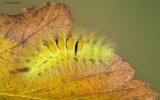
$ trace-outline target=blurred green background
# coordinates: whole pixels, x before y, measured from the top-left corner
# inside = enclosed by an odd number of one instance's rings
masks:
[[[0,7],[0,12],[10,13],[11,14],[15,14],[19,12],[22,8],[27,7],[34,5],[40,6],[47,1],[53,1],[60,2],[68,4],[71,8],[73,18],[74,18],[76,23],[86,27],[90,27],[95,30],[106,32],[109,36],[115,40],[118,46],[117,49],[118,54],[124,57],[125,60],[130,63],[132,67],[136,70],[135,78],[141,80],[145,81],[149,83],[151,87],[160,93],[160,0],[13,0],[18,1],[22,4],[2,4],[6,1],[14,1],[12,0],[1,0]]]

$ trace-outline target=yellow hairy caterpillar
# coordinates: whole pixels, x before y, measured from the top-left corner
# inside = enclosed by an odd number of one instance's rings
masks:
[[[39,9],[36,7],[24,8],[19,14],[15,15],[1,14],[0,17],[0,86],[0,100],[60,100],[80,100],[78,99],[87,100],[126,100],[130,99],[145,100],[153,100],[157,97],[157,93],[149,88],[148,84],[144,82],[137,80],[133,80],[135,72],[128,63],[123,60],[120,56],[116,54],[112,44],[108,40],[106,37],[106,34],[91,33],[83,29],[75,27],[73,29],[73,20],[70,14],[70,9],[67,5],[59,3],[50,3],[48,2]]]
[[[34,39],[29,43],[26,42],[26,48],[18,51],[21,54],[18,54],[17,66],[12,72],[17,75],[17,76],[22,78],[25,83],[29,84],[32,86],[39,84],[45,84],[48,82],[57,82],[53,79],[56,79],[60,78],[60,82],[64,79],[71,78],[71,79],[75,78],[84,72],[86,73],[83,73],[84,77],[91,74],[95,74],[97,73],[104,72],[106,68],[109,64],[109,61],[113,58],[114,54],[114,50],[109,43],[104,43],[105,37],[106,36],[102,35],[100,35],[97,39],[98,34],[92,33],[90,34],[83,30],[78,31],[77,29],[74,29],[71,36],[67,37],[63,34],[65,33],[60,33],[56,36],[50,33],[46,34],[43,34],[43,36],[39,36],[39,40],[34,40]],[[22,62],[24,58],[26,62]],[[92,64],[96,65],[97,66],[92,66]]]

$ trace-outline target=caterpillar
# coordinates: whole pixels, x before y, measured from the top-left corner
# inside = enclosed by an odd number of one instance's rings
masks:
[[[39,39],[31,39],[32,41],[25,46],[29,48],[22,49],[20,54],[18,56],[19,60],[18,60],[17,64],[21,65],[20,67],[16,67],[12,72],[16,73],[17,76],[22,78],[22,80],[26,83],[31,85],[32,86],[39,84],[45,84],[55,82],[59,82],[68,79],[75,79],[80,76],[84,77],[88,75],[104,72],[110,61],[113,58],[114,54],[114,50],[109,43],[104,42],[105,38],[105,36],[104,35],[100,35],[93,33],[87,33],[87,31],[83,30],[79,30],[75,28],[71,36],[65,36],[64,33],[59,33],[56,37],[52,34],[50,33],[45,35],[45,34],[39,36]],[[23,59],[27,59],[25,63],[24,64]],[[97,66],[93,66],[93,64],[95,65]]]
[[[46,100],[76,99],[74,100],[83,99],[87,100],[92,99],[96,100],[103,99],[113,99],[117,100],[128,99],[154,99],[158,96],[154,91],[149,89],[149,87],[147,83],[132,79],[135,73],[128,63],[123,60],[120,56],[116,54],[113,46],[106,37],[106,34],[91,33],[83,29],[76,30],[78,29],[75,26],[72,32],[73,21],[70,14],[69,7],[64,4],[56,3],[46,3],[42,8],[38,9],[35,7],[28,8],[24,8],[19,14],[15,15],[2,14],[0,17],[0,99],[4,100],[23,100],[42,100]],[[66,30],[66,32],[61,32],[61,30],[64,31]]]

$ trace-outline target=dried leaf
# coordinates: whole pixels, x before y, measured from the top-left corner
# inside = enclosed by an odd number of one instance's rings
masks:
[[[86,60],[84,55],[81,57],[84,59],[76,59],[73,55],[66,56],[66,52],[59,55],[56,62],[56,66],[52,66],[52,68],[48,68],[50,64],[46,66],[45,74],[41,73],[36,76],[32,79],[32,77],[26,78],[26,74],[23,73],[28,70],[24,68],[28,64],[35,65],[32,62],[37,64],[37,61],[45,63],[41,57],[41,56],[52,59],[49,52],[44,48],[47,44],[43,44],[54,39],[54,35],[62,32],[62,36],[67,37],[71,32],[73,36],[75,35],[71,31],[72,29],[72,19],[70,15],[69,9],[67,5],[56,3],[46,3],[42,8],[38,9],[36,7],[32,7],[27,9],[23,9],[18,15],[12,15],[2,14],[0,17],[0,29],[3,34],[0,34],[0,48],[2,48],[0,51],[0,99],[15,100],[34,100],[43,99],[41,100],[60,99],[58,100],[65,99],[69,100],[71,99],[80,100],[78,99],[87,100],[89,99],[100,100],[155,100],[157,96],[158,96],[156,92],[150,89],[148,83],[136,80],[131,80],[134,76],[135,72],[128,63],[124,61],[119,55],[115,54],[110,46],[102,47],[101,40],[93,42],[97,39],[94,35],[94,39],[89,35],[92,38],[88,40],[87,35],[81,38],[87,38],[86,41],[89,41],[88,45],[92,48],[87,53]],[[63,46],[65,46],[62,41],[65,40],[58,37],[61,35],[58,35],[57,40],[57,47],[62,51]],[[102,51],[96,54],[95,59],[92,58],[93,50],[97,50]],[[80,40],[75,40],[82,44],[78,47],[84,47],[83,42],[80,37]],[[75,38],[71,38],[64,43],[68,43],[68,41],[72,41],[70,45],[75,43],[72,39],[77,39]],[[100,59],[109,56],[108,60]],[[74,46],[72,53],[76,53]],[[87,34],[83,30],[82,34]],[[93,59],[87,59],[87,57],[91,58]],[[48,46],[54,46],[52,43],[51,45]],[[107,53],[102,52],[103,50]],[[97,49],[93,48],[96,47]]]
[[[15,15],[1,14],[0,19],[0,30],[4,35],[5,33],[5,38],[9,38],[14,39],[17,43],[17,45],[20,45],[26,41],[31,37],[33,37],[40,32],[44,34],[43,32],[46,30],[51,31],[49,32],[55,33],[61,31],[66,31],[67,35],[71,32],[73,23],[73,21],[70,14],[70,9],[67,5],[58,3],[45,3],[42,8],[38,9],[37,8],[36,6],[29,8],[24,8],[19,14]]]

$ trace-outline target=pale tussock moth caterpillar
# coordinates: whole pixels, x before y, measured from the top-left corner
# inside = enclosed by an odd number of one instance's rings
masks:
[[[67,79],[75,79],[79,77],[85,77],[88,75],[104,72],[109,64],[110,60],[114,57],[114,48],[108,43],[106,43],[105,38],[106,40],[105,35],[101,35],[93,33],[88,33],[86,30],[82,29],[74,28],[71,36],[65,36],[63,32],[60,32],[56,35],[51,33],[47,33],[47,32],[37,36],[37,39],[30,39],[30,41],[26,41],[26,43],[24,43],[25,48],[19,50],[16,55],[17,57],[16,61],[17,65],[15,69],[16,75],[22,79],[25,83],[30,85],[33,86],[40,84],[51,84],[60,82]]]

